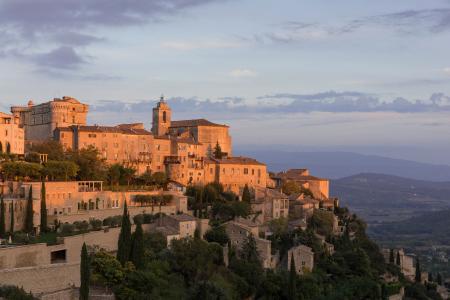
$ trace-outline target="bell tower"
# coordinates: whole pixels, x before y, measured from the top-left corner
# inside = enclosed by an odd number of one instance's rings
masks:
[[[160,100],[157,104],[153,109],[152,132],[154,136],[161,136],[165,135],[169,133],[169,128],[171,125],[171,110],[167,103],[165,102],[164,97],[165,96],[161,96]]]

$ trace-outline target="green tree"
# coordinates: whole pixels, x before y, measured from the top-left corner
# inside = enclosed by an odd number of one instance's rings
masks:
[[[14,221],[15,221],[14,218],[15,218],[14,213],[14,201],[11,201],[11,205],[10,222],[10,233],[13,234],[14,232],[14,224],[15,226]]]
[[[26,214],[25,219],[25,230],[27,233],[31,233],[32,232],[34,228],[33,219],[34,214],[33,207],[32,188],[32,186],[30,185],[27,202]]]
[[[442,285],[443,283],[442,277],[441,273],[438,273],[437,276],[437,281],[438,285]]]
[[[433,282],[433,276],[431,272],[428,272],[428,281],[429,283]]]
[[[137,269],[142,269],[144,266],[144,238],[142,226],[140,222],[138,222],[136,226],[136,230],[133,234],[132,239],[131,260],[134,265]]]
[[[254,234],[249,234],[247,238],[242,247],[241,254],[241,258],[247,262],[260,264],[259,254],[257,250],[256,240],[255,239],[253,235]]]
[[[33,143],[31,147],[30,152],[33,152],[43,154],[48,154],[48,160],[57,161],[61,161],[65,159],[65,156],[63,147],[61,143],[57,141],[53,140],[49,140],[41,143]]]
[[[72,161],[79,166],[79,170],[77,176],[77,180],[104,180],[106,176],[107,169],[106,165],[105,160],[101,158],[98,149],[91,145],[86,148],[79,150],[68,152],[67,159]]]
[[[218,141],[217,140],[216,147],[215,145],[213,156],[214,154],[214,158],[218,159],[222,159],[223,155],[223,154],[222,150]]]
[[[247,184],[244,187],[242,197],[242,201],[245,202],[250,203],[251,201],[251,196],[249,188]]]
[[[0,206],[0,237],[4,238],[5,236],[5,205],[3,197],[3,195],[1,195]]]
[[[224,226],[215,226],[211,228],[205,233],[204,238],[209,242],[214,242],[218,243],[223,246],[227,245],[228,241],[229,243],[229,238],[225,230]]]
[[[302,190],[300,186],[295,182],[293,181],[286,181],[282,183],[282,192],[286,194],[287,195],[295,194],[299,194]]]
[[[416,259],[416,264],[415,277],[415,281],[419,283],[421,282],[421,274],[420,261],[418,257]]]
[[[79,299],[82,300],[88,300],[89,298],[89,294],[90,272],[90,265],[89,258],[86,245],[87,244],[83,243],[81,254],[80,271],[80,288]]]
[[[291,300],[296,300],[297,298],[296,282],[297,280],[296,266],[295,265],[294,256],[292,252],[291,256],[291,260],[289,274],[288,293],[288,299]]]
[[[118,243],[117,260],[124,266],[126,262],[130,260],[131,246],[132,241],[131,232],[131,224],[126,201],[124,203],[124,208],[122,218],[122,222]]]
[[[396,260],[396,264],[397,266],[401,266],[401,263],[400,252],[401,251],[397,250]]]
[[[165,187],[167,185],[168,181],[166,174],[163,172],[154,172],[152,176],[152,180],[154,184],[161,187]]]
[[[45,181],[42,181],[41,190],[41,205],[40,212],[41,216],[40,217],[40,228],[41,232],[45,232],[44,233],[48,231],[47,217],[46,200],[46,192]]]
[[[389,262],[390,264],[394,264],[395,260],[394,262],[394,250],[392,249],[390,249],[389,258]]]
[[[49,180],[62,180],[67,181],[67,180],[75,178],[79,169],[78,165],[71,161],[50,161],[50,160],[45,163],[42,171],[44,176],[48,176]]]

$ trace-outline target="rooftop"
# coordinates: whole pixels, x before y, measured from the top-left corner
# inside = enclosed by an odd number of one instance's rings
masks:
[[[190,215],[184,214],[176,214],[174,215],[169,215],[166,217],[172,218],[180,222],[191,221],[195,221],[196,219],[196,218]]]
[[[125,126],[129,124],[122,124],[117,126],[105,126],[91,125],[75,126],[75,125],[67,127],[58,127],[57,129],[60,131],[72,131],[76,128],[81,132],[91,132],[114,133],[118,133],[136,135],[152,135],[152,133],[144,129],[131,127],[132,126]]]
[[[184,120],[172,121],[171,123],[171,127],[194,127],[201,126],[220,127],[228,127],[227,125],[219,124],[211,122],[205,119],[193,119],[191,120]]]
[[[257,161],[256,159],[245,157],[240,156],[236,157],[228,157],[220,159],[210,158],[209,159],[210,161],[221,164],[233,164],[252,165],[264,165],[262,166],[266,165],[262,163]]]

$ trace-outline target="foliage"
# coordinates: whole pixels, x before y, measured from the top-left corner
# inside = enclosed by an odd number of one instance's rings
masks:
[[[0,285],[0,298],[4,299],[25,300],[33,300],[38,299],[27,293],[21,288],[19,288],[15,286]]]
[[[123,185],[125,184],[129,186],[131,183],[134,177],[135,177],[136,169],[126,167],[120,164],[113,164],[108,168],[107,175],[108,181],[112,186],[115,185]]]
[[[89,258],[86,245],[84,242],[82,248],[81,252],[80,273],[80,295],[79,299],[82,300],[88,300],[89,298],[89,294],[90,272],[90,265]]]
[[[120,263],[124,266],[127,261],[129,261],[130,257],[132,243],[131,230],[131,224],[126,202],[124,204],[124,208],[122,217],[121,228],[118,241],[118,245],[117,258]]]
[[[42,172],[44,176],[48,176],[49,180],[55,181],[56,180],[62,180],[67,181],[75,178],[79,169],[78,165],[71,161],[58,161],[48,160],[44,165]]]
[[[23,178],[39,179],[41,175],[42,170],[42,166],[37,163],[32,163],[21,161],[12,161],[10,162],[6,162],[2,163],[2,171],[6,179],[15,180],[13,179],[18,178],[25,179]]]
[[[214,153],[213,154],[214,158],[218,159],[222,159],[222,158],[224,155],[224,153],[223,153],[220,145],[218,141],[217,141],[216,145],[214,149]]]
[[[15,224],[14,223],[15,219],[14,212],[15,207],[14,206],[14,201],[11,201],[11,205],[10,222],[10,233],[12,234],[14,232],[14,228]]]
[[[6,231],[5,226],[5,211],[6,209],[4,201],[3,196],[1,196],[0,203],[0,236],[1,238],[5,238]]]
[[[421,279],[421,274],[420,261],[418,257],[416,258],[415,273],[415,281],[419,283],[421,282],[422,278]]]
[[[319,234],[326,236],[328,236],[332,234],[333,228],[333,213],[328,211],[318,210],[314,210],[314,212],[308,224],[310,228],[314,230]]]
[[[48,140],[41,143],[33,143],[30,149],[30,152],[38,153],[43,154],[48,154],[48,160],[55,161],[61,161],[65,159],[65,156],[62,144],[57,141],[52,140]],[[38,161],[35,162],[39,162],[39,159]]]
[[[40,216],[40,228],[41,232],[47,232],[48,230],[47,218],[46,199],[46,192],[45,183],[46,182],[42,181],[41,188],[41,197]]]
[[[225,230],[225,226],[213,226],[205,233],[204,238],[209,242],[215,242],[223,246],[227,245],[228,241],[229,243],[229,238]]]
[[[242,197],[242,201],[245,202],[250,203],[251,201],[251,194],[248,186],[247,183],[244,187]]]
[[[100,156],[98,149],[90,145],[86,148],[82,148],[81,150],[71,151],[67,153],[67,159],[77,164],[79,168],[77,176],[77,180],[103,180],[106,178],[106,174],[107,170],[105,161]]]
[[[65,223],[61,225],[60,230],[62,235],[71,235],[75,230],[75,225],[67,223]]]
[[[121,226],[122,220],[122,216],[118,215],[116,216],[112,216],[108,217],[103,220],[103,226],[114,227],[116,227]]]
[[[137,223],[136,229],[132,236],[131,259],[131,261],[137,269],[142,269],[144,266],[144,242],[143,231],[141,223]]]
[[[89,223],[92,229],[95,230],[100,230],[102,227],[103,223],[102,221],[98,219],[93,218],[89,220]]]

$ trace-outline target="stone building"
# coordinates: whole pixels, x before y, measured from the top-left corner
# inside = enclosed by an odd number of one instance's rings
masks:
[[[259,254],[262,264],[264,268],[275,268],[278,262],[278,256],[271,253],[271,241],[259,237],[259,229],[258,224],[248,219],[239,218],[235,220],[225,223],[225,229],[231,243],[231,246],[236,248],[239,252],[250,235],[252,235],[256,242],[257,250]]]
[[[65,150],[71,149],[78,150],[92,146],[97,148],[102,158],[109,164],[119,163],[136,169],[138,173],[152,170],[152,156],[154,143],[152,134],[144,128],[142,123],[134,124],[122,124],[115,126],[79,126],[59,127],[54,130],[54,139],[62,144]]]
[[[212,182],[222,183],[226,189],[240,193],[244,186],[265,188],[267,183],[267,169],[265,165],[253,159],[244,157],[232,157],[232,144],[228,126],[214,123],[204,119],[197,119],[173,121],[171,108],[162,96],[153,109],[152,131],[147,131],[142,123],[128,124],[121,124],[113,126],[86,125],[86,117],[88,110],[88,106],[71,97],[65,97],[35,106],[31,101],[27,107],[12,107],[11,110],[18,119],[20,124],[25,130],[26,142],[42,141],[51,137],[62,144],[65,149],[78,150],[89,147],[95,147],[108,164],[118,163],[136,169],[138,175],[147,172],[165,172],[169,179],[182,185],[197,184],[206,184]],[[212,153],[218,143],[222,152],[222,159],[212,158]]]
[[[9,153],[23,155],[24,153],[24,130],[19,126],[20,119],[13,115],[2,113],[0,111],[0,153]]]
[[[300,186],[310,190],[314,196],[315,199],[324,200],[329,199],[329,180],[313,176],[311,176],[308,169],[290,169],[283,172],[278,173],[273,177],[278,183],[279,187],[283,181],[293,181]]]
[[[257,214],[256,220],[261,224],[274,219],[282,218],[282,217],[287,219],[289,215],[289,200],[287,196],[279,191],[267,188],[255,188],[255,197],[251,204],[252,211]]]
[[[299,245],[288,250],[287,257],[287,269],[289,270],[291,266],[291,260],[293,256],[297,275],[302,275],[306,272],[311,272],[314,266],[314,254],[311,248],[304,245]]]
[[[103,190],[103,183],[100,181],[70,181],[66,182],[46,182],[46,203],[48,219],[48,224],[51,225],[56,221],[63,223],[72,223],[76,221],[88,221],[93,218],[103,220],[108,217],[119,215],[121,214],[125,201],[128,205],[131,217],[138,214],[145,213],[150,213],[152,214],[160,212],[168,214],[173,214],[187,212],[187,197],[178,192],[164,191],[141,191],[137,190],[121,192]],[[34,225],[37,231],[40,223],[40,212],[41,194],[42,182],[4,182],[1,186],[5,200],[9,208],[12,202],[15,204],[15,231],[22,230],[24,225],[24,220],[26,213],[26,203],[29,196],[30,186],[32,190],[33,207],[34,215]],[[136,200],[138,196],[165,196],[168,200],[160,208],[159,203],[142,203]],[[10,223],[10,213],[6,213],[6,222]]]
[[[65,127],[75,125],[86,125],[86,119],[89,108],[88,106],[71,97],[65,96],[62,99],[56,98],[48,102],[36,105],[30,100],[27,106],[15,106],[11,107],[12,114],[19,119],[19,125],[24,128],[25,134],[25,140],[29,143],[47,140],[53,138],[53,133],[56,128],[61,127]]]

